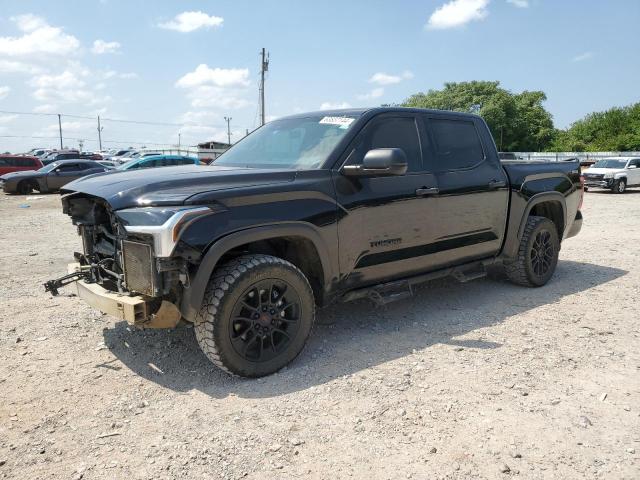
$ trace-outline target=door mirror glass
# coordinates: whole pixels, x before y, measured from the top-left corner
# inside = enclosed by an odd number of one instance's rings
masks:
[[[343,174],[347,176],[360,176],[367,177],[404,175],[406,173],[408,166],[407,158],[405,152],[399,148],[380,148],[369,150],[365,155],[361,165],[347,165],[343,167]]]

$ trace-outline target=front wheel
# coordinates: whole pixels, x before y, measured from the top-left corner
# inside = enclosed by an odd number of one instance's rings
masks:
[[[505,265],[505,272],[511,281],[520,285],[532,287],[539,287],[545,285],[551,278],[557,266],[560,244],[555,224],[547,217],[530,216],[527,221],[524,232],[519,246],[517,259]]]
[[[613,187],[612,188],[612,192],[614,193],[621,194],[625,192],[626,190],[626,181],[625,179],[615,180]]]
[[[26,195],[32,192],[33,188],[33,187],[30,181],[26,180],[20,182],[17,186],[17,193],[22,195]]]
[[[302,272],[292,264],[278,257],[259,254],[239,256],[215,270],[205,293],[203,303],[195,322],[196,338],[202,350],[212,363],[228,373],[245,377],[260,377],[274,373],[289,363],[302,351],[314,323],[315,311],[314,296],[308,281]]]

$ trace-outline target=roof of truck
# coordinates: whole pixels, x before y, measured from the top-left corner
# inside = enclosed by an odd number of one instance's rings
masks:
[[[478,116],[473,114],[453,111],[403,107],[372,107],[368,108],[357,108],[335,109],[324,110],[301,113],[288,116],[281,118],[302,118],[316,116],[361,116],[366,113],[404,112],[440,114],[445,113],[448,115],[455,115],[455,116],[476,118]]]

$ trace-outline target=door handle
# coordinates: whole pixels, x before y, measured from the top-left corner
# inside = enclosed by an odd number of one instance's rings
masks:
[[[438,194],[440,190],[436,187],[426,188],[428,187],[422,187],[417,189],[416,190],[416,195],[418,196],[422,196]]]
[[[490,189],[501,188],[506,186],[506,182],[497,180],[493,179],[495,180],[490,181],[488,185]]]

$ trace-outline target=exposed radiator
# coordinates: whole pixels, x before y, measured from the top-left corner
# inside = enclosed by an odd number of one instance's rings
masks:
[[[145,295],[154,296],[154,292],[155,288],[152,250],[150,245],[142,243],[123,240],[122,245],[124,264],[125,285],[128,290]]]

